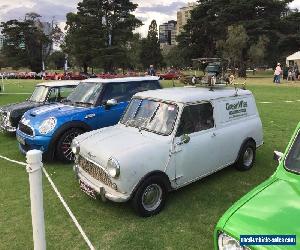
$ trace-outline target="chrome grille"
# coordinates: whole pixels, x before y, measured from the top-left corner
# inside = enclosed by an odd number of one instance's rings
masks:
[[[19,130],[24,133],[30,136],[33,136],[34,134],[33,130],[28,126],[24,124],[21,122],[19,124]]]
[[[107,173],[98,166],[79,155],[78,158],[78,165],[86,172],[95,179],[101,182],[110,187],[113,187],[113,184],[109,177]]]
[[[0,125],[5,126],[7,119],[7,113],[3,111],[0,111]]]

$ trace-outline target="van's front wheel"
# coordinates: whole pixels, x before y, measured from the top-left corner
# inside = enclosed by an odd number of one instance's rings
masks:
[[[134,209],[140,216],[144,217],[148,217],[157,214],[161,211],[164,206],[166,200],[167,194],[167,186],[163,178],[159,176],[151,176],[145,180],[139,187],[136,191],[131,201]]]
[[[236,169],[243,171],[251,169],[254,163],[256,154],[256,147],[254,142],[249,140],[243,145],[240,152],[239,157],[236,163],[235,164]]]
[[[73,161],[74,159],[74,155],[71,149],[71,144],[73,139],[79,135],[83,133],[83,132],[81,129],[77,128],[72,128],[68,130],[60,137],[60,138],[57,143],[56,150],[56,155],[59,160],[65,162],[65,163],[69,163]]]

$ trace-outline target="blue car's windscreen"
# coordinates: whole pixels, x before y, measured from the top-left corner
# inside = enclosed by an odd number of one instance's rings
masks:
[[[168,135],[172,132],[175,122],[177,115],[178,109],[176,105],[152,100],[144,99],[138,99],[134,98],[130,103],[127,110],[120,122],[128,126],[138,127],[140,129],[151,131],[155,133],[164,135]]]
[[[67,101],[71,101],[70,102],[75,104],[78,103],[89,104],[93,104],[97,101],[98,97],[102,90],[103,86],[102,84],[98,83],[86,82],[82,82],[84,83],[80,83],[71,94],[67,97]]]
[[[300,173],[300,134],[299,132],[286,158],[285,162],[285,166],[289,171]]]

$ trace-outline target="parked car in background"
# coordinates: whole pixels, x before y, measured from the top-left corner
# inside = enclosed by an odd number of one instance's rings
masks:
[[[0,107],[0,127],[2,131],[9,132],[16,132],[17,127],[20,120],[24,113],[30,109],[50,104],[55,102],[59,102],[68,96],[78,84],[80,81],[56,81],[54,82],[50,82],[37,84],[30,98],[23,102],[10,104]]]
[[[73,139],[80,134],[88,131],[116,124],[119,120],[132,96],[136,93],[142,91],[161,88],[157,77],[130,77],[128,78],[104,79],[92,78],[81,82],[76,88],[71,95],[66,98],[63,105],[62,103],[33,109],[25,113],[19,124],[17,131],[17,137],[21,152],[25,153],[29,150],[36,149],[43,151],[46,158],[51,159],[55,156],[60,160],[68,163],[74,159],[74,155],[71,150],[70,146]]]
[[[252,93],[247,90],[236,90],[231,88],[212,91],[208,88],[200,88],[186,87],[184,88],[173,88],[137,93],[133,98],[118,125],[93,131],[79,136],[74,139],[72,145],[72,151],[77,155],[74,168],[82,190],[94,198],[99,195],[104,199],[108,199],[117,202],[131,201],[137,213],[142,216],[149,216],[159,213],[165,203],[168,191],[177,189],[233,164],[240,170],[249,170],[254,164],[256,148],[262,145],[263,141],[262,125]]]
[[[164,80],[168,80],[179,79],[181,75],[180,72],[173,70],[171,70],[165,73],[160,73],[157,75],[161,78],[160,79]]]
[[[215,229],[214,237],[215,249],[251,249],[255,250],[266,249],[299,249],[298,239],[300,238],[300,219],[299,215],[300,211],[300,129],[300,123],[299,123],[286,149],[284,154],[279,152],[274,151],[274,158],[279,161],[279,165],[276,171],[271,177],[255,188],[239,200],[230,208],[224,214],[219,221]],[[296,235],[297,239],[297,245],[292,246],[282,245],[271,246],[261,245],[247,245],[247,248],[240,246],[240,235]]]

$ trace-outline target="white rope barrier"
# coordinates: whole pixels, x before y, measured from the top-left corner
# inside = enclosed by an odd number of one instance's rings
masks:
[[[42,170],[51,186],[61,202],[71,218],[73,222],[77,228],[88,246],[91,250],[95,250],[95,249],[91,242],[83,230],[81,226],[71,210],[67,204],[58,190],[56,186],[49,175],[45,168],[43,166]],[[0,155],[0,158],[7,161],[20,165],[25,166],[29,165],[26,163],[10,159],[10,158]]]

